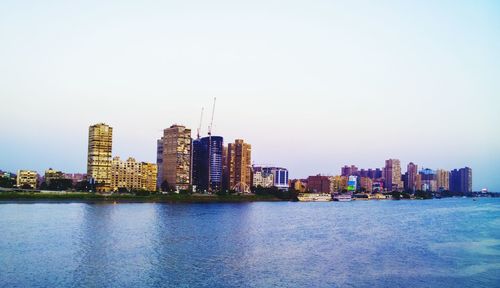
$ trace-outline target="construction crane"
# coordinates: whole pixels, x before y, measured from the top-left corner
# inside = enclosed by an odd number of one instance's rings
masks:
[[[212,138],[211,140],[213,123],[215,109],[216,101],[216,97],[214,97],[213,107],[212,112],[210,125],[208,129],[209,142],[208,149],[209,147],[208,160],[208,191],[212,192],[211,177],[211,171],[212,149]]]
[[[212,112],[210,125],[208,131],[208,135],[210,136],[212,131],[214,116],[216,101],[216,97],[214,97],[213,107]]]
[[[204,108],[203,106],[201,109],[201,113],[200,118],[199,125],[197,129],[197,138],[199,141],[200,137],[200,134],[202,123]]]

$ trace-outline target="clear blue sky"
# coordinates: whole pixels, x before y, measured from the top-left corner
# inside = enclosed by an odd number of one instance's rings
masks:
[[[15,171],[21,168],[42,171],[49,167],[69,172],[86,172],[88,125],[104,121],[115,128],[113,154],[123,157],[132,156],[141,161],[155,161],[156,140],[165,128],[176,122],[192,128],[194,137],[202,105],[210,111],[212,97],[218,97],[215,119],[215,133],[224,136],[226,142],[240,137],[253,144],[253,162],[289,167],[292,177],[303,177],[317,173],[338,174],[343,164],[355,164],[359,167],[382,167],[386,158],[400,158],[404,167],[410,160],[422,167],[451,169],[467,166],[473,167],[474,189],[500,190],[500,1],[269,1],[37,1],[0,1],[0,94],[1,106],[0,169]],[[206,112],[203,133],[208,125]]]

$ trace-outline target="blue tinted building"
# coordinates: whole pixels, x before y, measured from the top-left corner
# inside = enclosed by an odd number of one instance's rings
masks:
[[[222,185],[222,171],[223,167],[222,163],[223,145],[223,137],[219,136],[213,136],[194,140],[193,143],[193,161],[192,165],[193,175],[193,185],[195,185],[197,191],[208,191],[210,186],[212,191],[220,190]]]
[[[274,178],[274,186],[281,190],[288,190],[289,187],[288,182],[289,178],[288,177],[288,171],[286,168],[276,167],[262,167],[262,170],[263,174],[273,174]]]

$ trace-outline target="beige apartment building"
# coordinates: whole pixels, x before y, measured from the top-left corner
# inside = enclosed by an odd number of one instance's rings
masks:
[[[449,182],[450,172],[442,169],[438,169],[437,171],[436,169],[437,186],[437,190],[442,189],[446,191],[449,191]]]
[[[389,191],[395,191],[403,189],[403,183],[401,179],[401,169],[400,160],[398,159],[389,159],[385,161],[385,166],[383,171],[385,182],[385,188]]]
[[[111,187],[113,191],[117,191],[120,189],[127,189],[128,191],[135,190],[139,190],[156,191],[156,178],[157,168],[156,164],[144,162],[137,162],[134,158],[130,157],[125,161],[121,160],[119,156],[112,159],[111,176]]]
[[[373,185],[373,180],[371,178],[367,177],[360,177],[360,185],[361,189],[365,189],[363,190],[368,193],[372,193]]]
[[[23,188],[23,186],[28,186],[32,189],[35,189],[37,185],[37,181],[38,175],[36,171],[26,170],[19,170],[17,174],[17,183],[16,183],[18,188]]]
[[[95,183],[97,192],[109,192],[111,189],[112,143],[112,134],[113,128],[103,123],[97,124],[89,127],[88,149],[87,176],[89,181]]]
[[[422,190],[422,176],[421,174],[417,174],[415,177],[415,182],[416,190]]]
[[[243,142],[245,141],[241,139],[236,139],[234,143],[229,143],[227,149],[223,149],[228,155],[224,155],[227,177],[228,185],[230,190],[234,190],[240,192],[250,192],[252,170],[251,163],[251,145]]]
[[[163,148],[161,160],[162,166],[162,182],[166,181],[170,189],[183,190],[187,190],[191,184],[191,146],[192,142],[191,135],[191,130],[181,125],[172,125],[171,127],[164,130],[164,135],[161,139],[163,143]],[[161,187],[163,183],[159,183]]]
[[[158,169],[157,165],[153,163],[141,162],[141,187],[143,190],[152,191],[156,191],[157,189],[157,177]]]

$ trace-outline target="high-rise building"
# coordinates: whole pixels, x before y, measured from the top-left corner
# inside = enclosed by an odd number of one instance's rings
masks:
[[[415,178],[416,179],[415,182],[416,190],[417,190],[421,191],[422,189],[422,175],[418,174],[417,174]]]
[[[437,183],[437,187],[438,191],[449,191],[449,180],[450,172],[442,169],[437,169],[439,170],[436,170]]]
[[[140,170],[141,174],[141,189],[148,191],[156,191],[157,189],[157,179],[158,167],[156,164],[152,163],[145,162],[141,162]]]
[[[384,173],[385,187],[388,191],[394,191],[399,190],[403,188],[403,184],[401,178],[401,171],[400,160],[398,159],[389,159],[385,161]]]
[[[460,174],[458,169],[454,169],[450,171],[450,191],[453,192],[460,192]]]
[[[164,145],[163,140],[164,138],[163,137],[157,140],[157,159],[156,163],[157,167],[157,185],[158,190],[161,190],[162,187],[161,186],[163,182],[163,147]]]
[[[358,167],[354,166],[356,165],[350,165],[352,166],[345,165],[345,166],[341,168],[341,176],[350,176],[354,175],[357,176],[358,174]]]
[[[461,177],[461,186],[463,191],[467,193],[473,192],[472,191],[472,169],[468,167],[467,167],[460,169]]]
[[[31,189],[35,189],[37,185],[37,183],[38,175],[36,171],[26,170],[19,170],[17,174],[17,179],[16,183],[18,188],[25,188],[29,187]]]
[[[410,162],[407,166],[407,180],[405,189],[408,191],[410,191],[414,192],[417,190],[416,179],[418,172],[418,166],[412,162]]]
[[[183,190],[187,190],[191,184],[191,130],[182,125],[172,125],[171,127],[164,130],[163,142],[162,171],[162,185],[165,180],[170,189]]]
[[[227,174],[227,182],[230,190],[234,190],[240,192],[250,192],[251,180],[251,145],[245,142],[241,139],[236,139],[234,143],[230,143],[228,144],[226,160]]]
[[[195,185],[198,191],[208,191],[206,190],[217,191],[222,188],[223,162],[223,137],[217,136],[210,136],[208,137],[204,137],[200,139],[193,140],[192,173],[192,184]]]
[[[465,193],[472,192],[472,169],[468,167],[464,167],[466,168],[456,169],[452,170],[450,174],[450,181],[449,179],[450,187],[450,191],[455,192]]]
[[[90,183],[95,185],[96,191],[101,192],[107,192],[111,190],[111,166],[112,144],[112,134],[113,128],[103,123],[97,124],[89,127],[88,151],[87,172],[87,176]]]
[[[222,173],[223,177],[222,178],[222,185],[223,189],[228,190],[229,190],[229,172],[228,153],[228,148],[227,146],[223,146],[222,161],[223,168]]]
[[[437,185],[437,178],[436,173],[433,169],[425,168],[421,170],[420,169],[419,173],[421,176],[421,181],[422,187],[421,185],[421,190],[426,191],[435,192],[438,190]]]
[[[199,192],[207,191],[208,187],[208,175],[203,175],[203,172],[208,173],[208,167],[205,168],[205,166],[208,162],[208,151],[205,157],[205,153],[204,148],[202,142],[200,138],[192,140],[192,164],[191,168],[193,189]],[[203,178],[207,178],[204,180]]]

